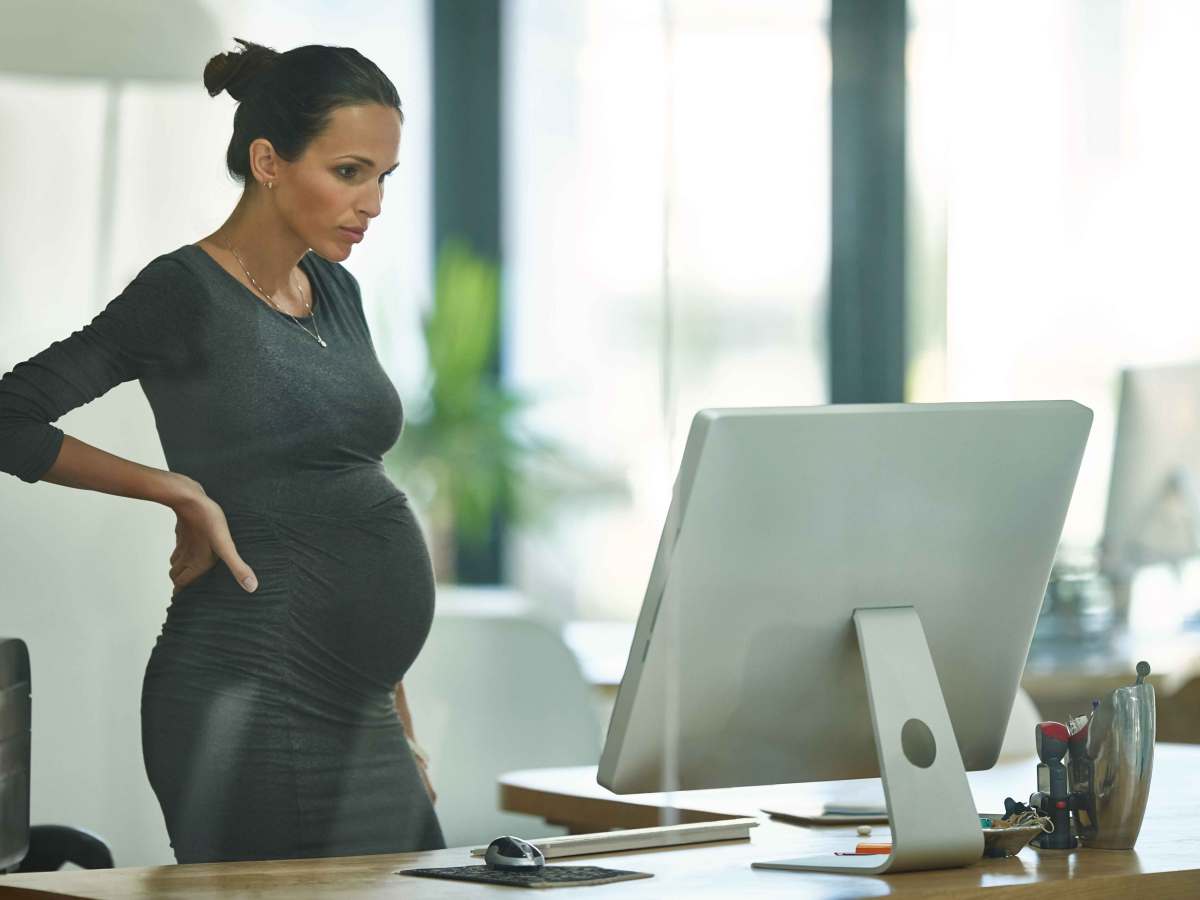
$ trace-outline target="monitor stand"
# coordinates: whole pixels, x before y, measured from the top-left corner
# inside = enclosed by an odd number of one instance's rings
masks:
[[[891,855],[841,856],[830,854],[752,863],[754,868],[870,874],[968,866],[983,857],[983,833],[927,642],[915,608],[910,606],[856,610],[853,617],[864,667],[875,740],[892,838]]]

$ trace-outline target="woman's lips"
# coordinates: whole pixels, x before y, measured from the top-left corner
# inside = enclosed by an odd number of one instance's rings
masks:
[[[365,233],[343,227],[339,227],[338,229],[345,239],[351,240],[352,242],[357,243],[362,241]]]

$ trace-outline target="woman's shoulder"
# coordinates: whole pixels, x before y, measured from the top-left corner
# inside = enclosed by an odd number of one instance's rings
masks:
[[[154,320],[161,321],[162,327],[176,330],[185,324],[194,325],[203,319],[211,305],[207,288],[193,252],[204,253],[193,245],[185,245],[180,248],[160,254],[144,264],[114,302],[114,306],[124,306],[126,314],[143,322]]]
[[[164,297],[192,299],[203,295],[202,261],[195,256],[206,252],[193,244],[186,244],[174,250],[162,253],[147,262],[135,275],[130,283],[160,290]]]

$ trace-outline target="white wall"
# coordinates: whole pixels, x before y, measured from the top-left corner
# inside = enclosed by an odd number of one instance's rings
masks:
[[[100,83],[0,75],[0,373],[82,326],[154,256],[195,240],[220,225],[240,193],[223,166],[234,104],[227,96],[209,99],[200,79],[207,56],[232,47],[234,35],[285,50],[306,42],[354,46],[379,64],[397,84],[407,113],[400,171],[390,180],[387,210],[348,266],[360,278],[373,328],[383,321],[407,341],[428,291],[428,13],[426,0],[399,3],[209,1],[225,45],[197,48],[193,79],[179,84],[129,85],[122,94],[112,267],[107,285],[93,284],[105,91]],[[119,867],[173,862],[159,808],[144,774],[140,743],[139,709],[142,674],[170,598],[169,557],[174,545],[174,515],[157,505],[0,476],[0,634],[24,638],[30,647],[34,694],[32,822],[73,824],[94,830],[109,840]],[[151,413],[138,384],[129,382],[57,422],[68,434],[143,464],[166,467]],[[406,345],[379,350],[403,394],[420,366]]]

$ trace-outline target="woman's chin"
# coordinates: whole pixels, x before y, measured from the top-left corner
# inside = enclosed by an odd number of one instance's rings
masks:
[[[323,244],[314,244],[311,248],[315,253],[324,259],[331,262],[340,262],[346,260],[351,254],[354,245],[338,241],[333,241]]]

